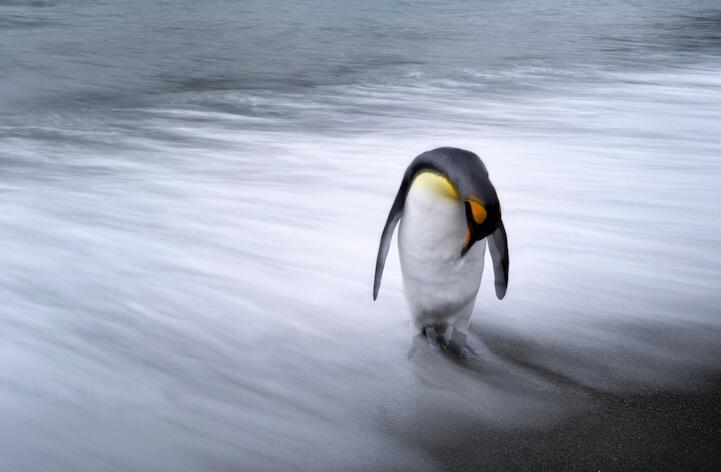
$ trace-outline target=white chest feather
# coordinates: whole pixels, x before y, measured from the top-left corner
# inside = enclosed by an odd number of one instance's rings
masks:
[[[414,325],[418,328],[435,323],[447,323],[466,329],[482,277],[485,241],[479,241],[462,257],[461,253],[467,230],[464,204],[458,198],[438,190],[439,186],[431,185],[416,177],[407,197],[400,225],[398,238],[400,259],[404,285],[404,291],[412,312]]]

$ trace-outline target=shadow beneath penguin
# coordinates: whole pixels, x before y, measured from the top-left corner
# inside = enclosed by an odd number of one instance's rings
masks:
[[[442,388],[462,386],[482,393],[483,397],[492,403],[495,398],[511,396],[525,403],[543,403],[554,402],[558,394],[566,396],[568,392],[563,392],[571,381],[561,388],[562,382],[552,381],[562,376],[534,368],[528,363],[491,349],[485,339],[470,331],[466,333],[451,329],[445,330],[430,327],[414,337],[407,358],[413,362],[416,376],[427,385]]]
[[[580,394],[613,396],[621,392],[630,392],[647,389],[648,379],[641,379],[641,373],[654,372],[654,379],[661,386],[679,377],[687,365],[672,366],[668,361],[664,362],[661,351],[648,342],[641,348],[635,345],[622,345],[615,334],[608,329],[598,332],[595,340],[604,340],[605,344],[600,342],[590,345],[556,339],[536,339],[511,331],[472,324],[466,333],[443,327],[428,327],[414,339],[407,358],[412,359],[425,349],[473,375],[480,381],[508,391],[519,392],[527,389],[529,381],[531,391],[536,391],[538,383],[546,384],[545,391],[549,386]],[[635,331],[625,326],[623,334],[629,339]],[[639,326],[636,331],[645,331]],[[663,343],[666,348],[672,343]]]
[[[536,341],[509,333],[481,329],[474,325],[469,330],[472,337],[480,343],[489,354],[506,365],[509,370],[522,372],[559,387],[593,395],[597,395],[600,391],[597,387],[587,384],[573,376],[573,372],[586,368],[578,364],[581,360],[572,349],[564,349],[557,346],[546,346],[545,351]],[[539,351],[544,352],[541,356]]]
[[[597,394],[596,389],[577,380],[559,370],[554,369],[532,357],[538,351],[538,347],[533,341],[496,332],[482,331],[472,325],[467,333],[449,328],[445,330],[429,326],[421,333],[414,337],[408,355],[409,360],[416,359],[425,352],[431,353],[474,376],[476,380],[509,392],[521,393],[525,391],[538,392],[538,383],[547,384],[584,393]],[[560,364],[565,366],[572,362],[572,353],[562,353],[566,355]],[[546,387],[542,391],[546,392],[550,389]]]

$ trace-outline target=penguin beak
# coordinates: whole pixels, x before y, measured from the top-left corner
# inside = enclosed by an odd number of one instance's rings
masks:
[[[471,198],[464,201],[467,224],[467,229],[466,238],[461,252],[461,256],[465,255],[475,242],[480,240],[487,236],[491,232],[486,230],[488,213],[484,205],[474,198]]]

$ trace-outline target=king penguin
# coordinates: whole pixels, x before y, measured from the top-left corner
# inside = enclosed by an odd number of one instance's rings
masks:
[[[481,281],[484,264],[485,247],[487,241],[493,264],[496,296],[501,300],[505,296],[509,274],[509,254],[506,232],[501,217],[501,208],[497,194],[482,160],[474,153],[457,148],[443,147],[422,153],[413,160],[406,170],[381,235],[375,270],[373,299],[377,299],[386,258],[395,228],[400,221],[398,243],[404,291],[411,314],[411,325],[417,333],[429,334],[431,328],[442,340],[449,340],[455,331],[465,337]]]

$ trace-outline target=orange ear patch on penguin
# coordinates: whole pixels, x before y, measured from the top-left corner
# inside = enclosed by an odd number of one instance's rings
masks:
[[[468,200],[470,205],[473,218],[476,224],[480,225],[486,220],[487,216],[487,211],[483,205],[474,200]]]

